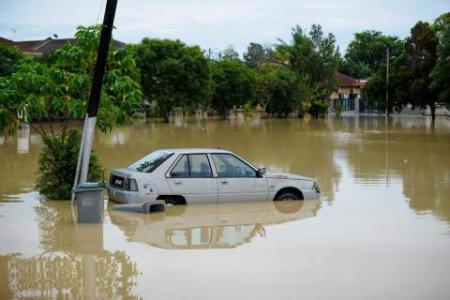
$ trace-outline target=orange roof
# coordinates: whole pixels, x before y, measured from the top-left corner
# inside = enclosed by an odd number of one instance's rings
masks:
[[[342,73],[337,72],[335,75],[337,80],[339,81],[339,85],[342,87],[351,87],[362,88],[366,85],[367,81],[365,80],[356,79],[350,76],[346,75]]]

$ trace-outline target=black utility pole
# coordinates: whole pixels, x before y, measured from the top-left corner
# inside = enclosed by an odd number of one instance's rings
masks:
[[[102,83],[105,71],[106,62],[108,54],[109,47],[111,39],[114,20],[116,8],[118,0],[107,0],[107,1],[102,29],[97,58],[94,74],[93,80],[91,88],[89,102],[87,112],[89,117],[96,117],[100,100],[100,95],[102,87]]]
[[[107,0],[104,18],[102,28],[96,63],[94,73],[86,115],[85,119],[76,172],[74,182],[74,189],[80,183],[84,183],[87,179],[90,157],[92,146],[98,109],[100,102],[100,98],[102,86],[111,38],[117,4],[118,0]],[[74,194],[72,194],[72,203],[74,200]]]

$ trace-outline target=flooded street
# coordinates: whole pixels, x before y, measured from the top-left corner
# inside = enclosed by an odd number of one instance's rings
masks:
[[[270,202],[196,205],[170,208],[166,212],[147,215],[112,211],[109,205],[102,225],[74,224],[73,209],[67,201],[42,201],[33,187],[41,143],[39,135],[24,129],[15,137],[0,137],[0,299],[37,297],[41,298],[130,299],[138,298],[175,299],[450,299],[450,120],[438,119],[433,128],[427,119],[397,118],[386,124],[384,118],[346,118],[334,120],[264,120],[260,119],[137,124],[105,134],[97,133],[94,147],[105,169],[106,178],[111,169],[125,166],[153,150],[171,147],[218,147],[232,151],[258,166],[317,178],[322,191],[321,199],[278,204]]]

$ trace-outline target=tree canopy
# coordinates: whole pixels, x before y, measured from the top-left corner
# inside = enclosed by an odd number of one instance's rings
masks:
[[[389,103],[386,103],[386,64],[380,63],[377,71],[373,73],[365,89],[365,94],[370,102],[376,107],[384,110],[387,105],[388,112],[401,109],[408,104],[414,107],[418,107],[424,109],[430,107],[432,118],[435,119],[436,102],[438,98],[436,89],[432,89],[432,72],[436,65],[437,57],[438,40],[435,29],[436,27],[426,22],[418,21],[411,30],[410,36],[406,38],[399,53],[397,49],[390,63],[389,83],[388,90],[390,96]]]
[[[176,107],[181,107],[185,109],[195,109],[201,107],[206,108],[209,102],[211,89],[211,75],[209,63],[208,61],[198,46],[190,47],[178,40],[156,39],[151,39],[145,38],[136,48],[136,58],[137,64],[140,70],[143,91],[147,99],[151,101],[155,100],[160,108],[166,121],[168,121],[169,115],[172,109]]]
[[[276,47],[277,55],[278,60],[283,64],[290,67],[298,75],[298,80],[302,82],[303,86],[302,91],[305,98],[302,102],[308,103],[313,115],[316,116],[324,111],[328,105],[329,94],[337,88],[337,82],[335,75],[338,67],[340,54],[336,42],[334,35],[330,33],[325,37],[320,25],[312,25],[309,34],[305,34],[301,27],[297,26],[292,29],[292,42],[288,43],[281,41],[282,43]]]
[[[257,79],[255,71],[249,68],[244,64],[236,60],[224,60],[220,61],[212,62],[212,73],[213,85],[212,106],[223,116],[225,116],[228,110],[234,106],[241,106],[248,102],[254,102],[256,95],[256,85]]]
[[[396,37],[385,35],[378,31],[370,30],[356,33],[355,36],[348,46],[343,60],[342,60],[339,68],[342,73],[358,78],[366,78],[371,76],[375,73],[385,69],[386,63],[386,51],[389,47],[390,55],[392,57],[396,57],[402,52],[402,41]]]
[[[240,60],[239,55],[239,54],[234,48],[231,44],[230,46],[223,50],[223,51],[220,55],[221,59],[226,60]]]
[[[275,61],[275,53],[272,49],[267,47],[263,47],[261,44],[255,43],[250,43],[247,48],[247,52],[245,53],[244,54],[244,61],[247,66],[251,68],[253,68],[262,63],[273,62]]]
[[[23,58],[23,54],[16,48],[12,46],[6,45],[0,45],[0,77],[5,76],[7,76],[13,73],[17,70],[18,66]]]
[[[405,61],[408,67],[409,75],[411,80],[409,92],[410,92],[410,103],[414,106],[425,108],[428,106],[431,108],[431,112],[434,118],[435,106],[435,102],[437,99],[437,95],[430,87],[431,81],[430,74],[436,64],[436,56],[438,41],[435,32],[430,24],[425,22],[419,21],[411,30],[411,35],[406,40],[404,49]]]
[[[100,32],[100,26],[92,26],[88,27],[80,26],[77,31],[75,42],[67,44],[42,61],[30,58],[21,61],[16,71],[9,76],[0,78],[0,130],[14,132],[21,122],[65,120],[82,118],[85,114],[92,78]],[[140,87],[136,79],[137,72],[132,52],[128,47],[117,49],[111,47],[108,59],[101,97],[97,124],[101,129],[106,130],[117,124],[124,124],[135,110],[141,103],[141,96]],[[45,131],[37,129],[42,135],[46,135]]]
[[[279,64],[268,63],[258,65],[257,69],[258,77],[258,100],[263,107],[263,109],[271,115],[275,115],[281,117],[286,117],[301,104],[302,94],[302,87],[295,72],[287,67]]]
[[[437,59],[436,64],[431,74],[431,82],[430,86],[433,91],[437,93],[438,101],[450,107],[450,12],[437,19],[437,35],[439,43],[437,47]]]

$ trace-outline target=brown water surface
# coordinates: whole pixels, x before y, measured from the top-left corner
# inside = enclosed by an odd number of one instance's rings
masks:
[[[439,119],[433,128],[427,119],[400,118],[390,120],[388,125],[383,118],[348,118],[336,120],[261,120],[256,118],[247,120],[211,121],[137,124],[105,134],[97,133],[95,148],[108,174],[111,169],[125,166],[155,149],[169,147],[219,147],[233,151],[259,166],[315,177],[320,183],[323,195],[321,200],[277,204],[271,203],[213,204],[171,208],[164,213],[145,215],[112,211],[108,207],[103,225],[80,225],[73,222],[74,211],[67,201],[43,201],[33,188],[41,142],[39,136],[25,128],[15,137],[0,137],[0,299],[17,298],[66,298],[107,299],[116,298],[205,299],[450,299],[450,120]]]

